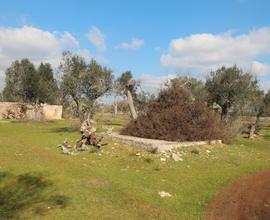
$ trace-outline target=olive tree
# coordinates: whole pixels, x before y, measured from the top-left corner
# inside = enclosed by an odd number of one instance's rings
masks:
[[[134,105],[134,97],[136,93],[136,90],[139,84],[139,82],[131,78],[133,78],[131,71],[127,71],[123,73],[122,74],[119,78],[116,79],[115,84],[115,89],[118,94],[123,95],[127,98],[127,100],[130,112],[133,119],[137,119],[138,115]]]
[[[82,122],[86,117],[91,117],[93,116],[97,99],[108,93],[112,88],[112,80],[113,78],[112,71],[106,67],[102,66],[92,59],[90,63],[86,63],[85,59],[79,55],[73,54],[70,52],[64,52],[63,55],[62,61],[60,65],[60,70],[62,73],[62,77],[60,85],[64,98],[70,98],[74,101],[76,105],[77,115]]]
[[[249,73],[244,73],[241,69],[236,66],[231,67],[222,67],[219,69],[210,73],[210,74],[206,81],[206,88],[208,92],[208,99],[209,105],[216,103],[222,108],[221,115],[223,119],[230,115],[234,115],[241,114],[245,111],[244,107],[253,100],[254,96],[259,89],[258,83],[256,79]]]

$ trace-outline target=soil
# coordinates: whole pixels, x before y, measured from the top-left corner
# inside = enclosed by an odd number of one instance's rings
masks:
[[[206,219],[209,220],[270,220],[270,170],[258,173],[257,175],[242,177],[238,181],[227,187],[211,202],[207,209],[206,214]]]

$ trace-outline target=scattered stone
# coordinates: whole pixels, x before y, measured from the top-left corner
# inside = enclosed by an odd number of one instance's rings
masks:
[[[134,155],[138,156],[141,156],[140,152],[138,152]]]
[[[182,161],[183,159],[181,157],[182,155],[178,153],[172,153],[172,159],[175,161]]]
[[[163,198],[164,197],[171,197],[172,195],[170,193],[163,191],[159,192],[158,191],[159,196]]]
[[[166,161],[166,158],[161,157],[160,160],[161,161]]]
[[[210,150],[206,150],[207,153],[211,153],[211,151]]]
[[[187,155],[186,154],[186,152],[182,151],[179,153],[183,156]]]

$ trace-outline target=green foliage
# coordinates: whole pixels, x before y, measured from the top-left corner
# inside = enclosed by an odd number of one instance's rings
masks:
[[[61,89],[65,100],[69,100],[70,98],[76,103],[77,111],[77,116],[80,116],[81,119],[85,117],[85,113],[88,114],[93,115],[96,102],[97,99],[106,94],[112,89],[112,78],[113,78],[111,70],[98,64],[95,60],[91,60],[89,64],[86,63],[83,57],[73,54],[70,52],[63,52],[63,59],[61,64],[60,69],[63,74],[61,82]]]
[[[132,79],[133,77],[131,71],[127,71],[123,73],[122,74],[122,75],[115,80],[115,90],[117,94],[121,95],[125,92],[126,88],[129,84],[129,83]]]
[[[60,93],[58,88],[57,83],[54,77],[52,68],[50,64],[48,63],[41,63],[37,70],[39,77],[39,87],[38,91],[39,97],[39,101],[42,103],[56,104],[60,101],[58,101]]]
[[[231,115],[240,114],[246,110],[242,108],[250,104],[254,98],[254,94],[258,93],[258,83],[256,79],[249,73],[244,73],[236,66],[227,68],[223,67],[211,73],[206,82],[206,88],[208,92],[208,98],[209,106],[216,102],[222,109],[222,117],[227,117],[225,116]]]
[[[126,96],[127,96],[127,91],[129,90],[134,98],[137,90],[140,85],[140,82],[133,79],[133,75],[132,75],[131,71],[127,71],[123,73],[122,73],[120,77],[119,77],[115,80],[114,85],[115,93],[119,95]]]
[[[12,63],[11,67],[8,68],[5,73],[6,77],[5,81],[6,83],[3,92],[4,99],[7,101],[30,102],[36,102],[38,98],[38,85],[39,77],[37,72],[35,69],[34,65],[27,59],[23,59],[20,61],[16,61]]]
[[[123,73],[122,74],[119,78],[118,77],[115,81],[114,87],[115,91],[116,94],[124,96],[128,99],[127,100],[130,112],[133,119],[136,119],[137,117],[137,112],[135,108],[134,101],[135,98],[137,94],[136,93],[137,89],[140,85],[139,81],[134,80],[132,79],[133,77],[131,72],[129,71],[127,71]]]
[[[265,95],[263,101],[264,110],[263,113],[264,116],[268,116],[269,118],[270,114],[270,90],[268,90],[268,91]]]
[[[134,103],[136,107],[136,108],[140,114],[146,114],[147,111],[149,106],[149,103],[154,100],[155,96],[152,94],[148,92],[142,91],[138,93],[136,93],[132,96],[134,96]]]
[[[131,93],[133,98],[134,104],[138,112],[144,114],[146,113],[149,103],[154,97],[154,95],[148,92],[143,91],[140,86],[140,82],[136,80],[134,80],[131,71],[127,71],[121,74],[121,76],[115,80],[115,84],[114,86],[116,94],[121,95],[127,97],[127,91],[129,90]]]
[[[5,87],[3,91],[3,99],[6,101],[29,102],[56,104],[59,92],[56,81],[53,75],[53,71],[49,63],[44,63],[46,64],[41,63],[38,69],[36,70],[33,64],[27,59],[22,59],[21,61],[17,61],[13,62],[11,66],[6,71],[6,82]]]

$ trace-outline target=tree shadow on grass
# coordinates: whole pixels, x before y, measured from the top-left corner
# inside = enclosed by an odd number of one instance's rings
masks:
[[[264,132],[259,135],[264,139],[268,141],[270,140],[270,125],[263,125],[262,127],[263,131]]]
[[[10,173],[4,172],[0,172],[0,219],[19,219],[21,214],[24,212],[31,212],[31,215],[44,215],[48,214],[54,210],[64,208],[68,205],[70,201],[68,197],[55,193],[56,189],[51,181],[48,180],[41,175],[28,173],[16,176],[11,175]]]
[[[268,141],[270,140],[270,134],[266,134],[262,135],[263,138]]]
[[[50,130],[52,133],[69,133],[67,132],[72,133],[76,131],[76,130],[71,127],[61,127],[57,128],[54,128]]]

